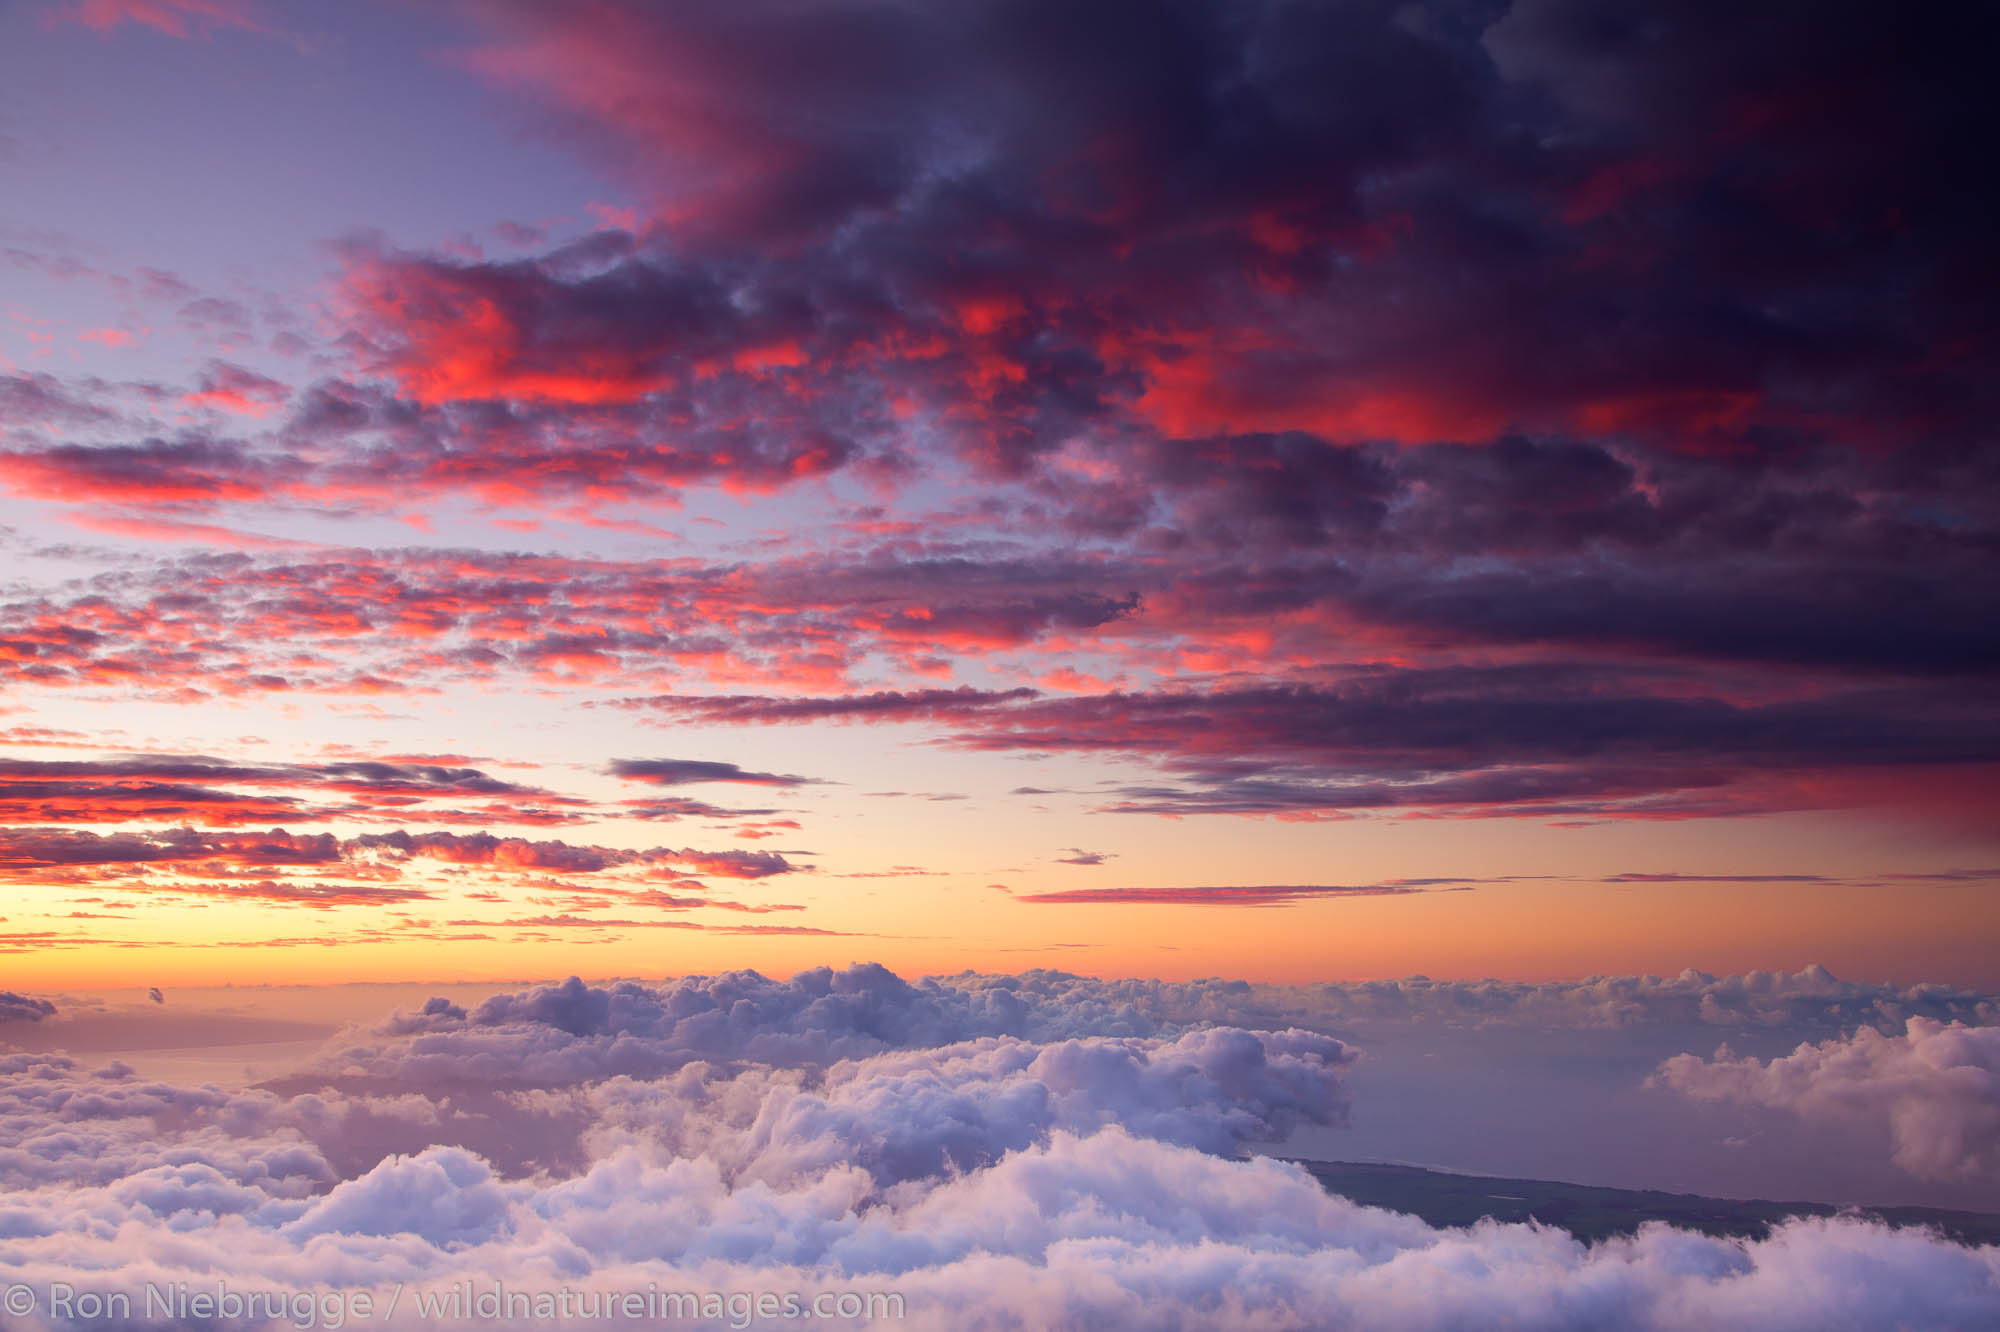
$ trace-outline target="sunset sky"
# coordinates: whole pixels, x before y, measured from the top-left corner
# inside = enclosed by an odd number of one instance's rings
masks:
[[[0,4],[0,1315],[7,1331],[799,1326],[739,1301],[794,1299],[826,1328],[945,1332],[1992,1332],[2000,1313],[2000,212],[2000,5],[1797,0],[19,0]],[[636,1293],[704,1293],[698,1314],[610,1309]],[[439,1300],[502,1287],[537,1305],[449,1310]],[[266,1307],[145,1306],[157,1286]]]
[[[1507,4],[763,3],[702,5],[57,0],[0,7],[0,943],[14,989],[677,975],[880,962],[907,977],[972,969],[1277,982],[1829,969],[1866,982],[2000,987],[2000,392],[1989,54],[1964,9],[1712,5],[1677,27],[1583,0]]]

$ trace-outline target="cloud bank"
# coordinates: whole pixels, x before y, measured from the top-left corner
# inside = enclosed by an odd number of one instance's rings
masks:
[[[575,982],[498,995],[470,1009],[439,999],[338,1040],[288,1080],[239,1091],[177,1085],[49,1054],[0,1056],[0,1256],[13,1280],[136,1288],[145,1281],[297,1288],[441,1288],[502,1275],[513,1289],[895,1291],[916,1328],[1462,1327],[1687,1329],[1984,1328],[2000,1317],[2000,1254],[1849,1218],[1789,1221],[1760,1241],[1721,1240],[1654,1226],[1590,1247],[1551,1227],[1489,1224],[1454,1231],[1332,1197],[1298,1167],[1242,1153],[1300,1126],[1342,1123],[1352,1048],[1315,1031],[1222,1023],[1268,1010],[1275,996],[1240,984],[1103,982],[1047,973],[907,982],[873,966],[774,981],[751,973],[602,987]],[[1857,997],[1819,972],[1746,981],[1599,982],[1573,990],[1585,1010],[1680,1015],[1717,993],[1758,994],[1823,1015]],[[1981,1042],[1993,1031],[1915,1020],[1907,1037],[1871,1039],[1896,1060],[1956,1068],[1916,1041]],[[1483,1007],[1533,1021],[1545,987],[1502,987]],[[74,1325],[39,1315],[9,1324],[38,1331]]]

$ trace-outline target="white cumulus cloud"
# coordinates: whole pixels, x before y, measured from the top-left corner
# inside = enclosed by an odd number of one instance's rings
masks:
[[[441,1001],[345,1037],[293,1077],[250,1090],[182,1086],[47,1053],[0,1056],[0,1266],[9,1282],[137,1292],[147,1283],[242,1290],[445,1290],[463,1281],[530,1291],[897,1292],[915,1329],[1735,1329],[1987,1329],[2000,1324],[2000,1252],[1849,1218],[1789,1221],[1761,1240],[1718,1239],[1651,1224],[1635,1236],[1586,1246],[1553,1227],[1491,1224],[1448,1230],[1331,1195],[1298,1166],[1244,1154],[1303,1125],[1340,1125],[1350,1109],[1351,1045],[1293,1022],[1303,996],[1233,985],[1096,982],[1049,973],[908,983],[874,967],[775,981],[745,973],[644,986],[544,986],[466,1009]],[[1906,1036],[1937,1069],[1974,1066],[1930,1040],[1984,1043],[1987,1033],[1918,1020]],[[390,1327],[506,1327],[487,1318],[426,1320],[407,1303]],[[7,1326],[33,1332],[91,1327],[43,1308]],[[170,1317],[140,1327],[216,1326]],[[1748,1076],[1731,1063],[1689,1066]]]
[[[1848,1037],[1801,1045],[1789,1055],[1765,1061],[1735,1055],[1725,1046],[1710,1060],[1687,1054],[1664,1061],[1657,1076],[1660,1083],[1699,1100],[1742,1102],[1777,1107],[1808,1118],[1867,1129],[1886,1126],[1895,1163],[1921,1178],[1977,1178],[2000,1183],[2000,1027],[1973,1027],[1916,1017],[1896,1036],[1863,1026]]]

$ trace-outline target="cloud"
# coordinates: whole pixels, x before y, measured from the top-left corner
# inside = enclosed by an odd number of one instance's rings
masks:
[[[1085,866],[1095,866],[1104,864],[1107,860],[1115,857],[1114,853],[1091,852],[1078,848],[1066,848],[1072,854],[1057,859],[1057,863]],[[1017,790],[1016,794],[1024,793]]]
[[[494,996],[469,1012],[402,1015],[381,1029],[391,1040],[364,1039],[329,1053],[328,1068],[377,1080],[429,1082],[485,1079],[542,1086],[625,1072],[658,1074],[701,1061],[722,1065],[746,1062],[786,1068],[817,1067],[894,1050],[925,1049],[1002,1036],[1043,1043],[1087,1036],[1152,1038],[1180,1034],[1197,1023],[1222,1019],[1228,998],[1249,988],[1097,982],[1051,973],[1019,977],[968,977],[908,982],[876,965],[861,965],[840,971],[817,967],[780,982],[748,971],[682,979],[654,988],[627,982],[598,988],[573,979],[562,985]]]
[[[681,5],[544,9],[496,0],[466,7],[478,33],[462,64],[541,108],[568,142],[592,148],[644,201],[618,227],[506,262],[355,246],[345,282],[359,369],[427,412],[502,402],[526,427],[511,459],[639,486],[719,479],[755,488],[851,465],[899,462],[941,439],[990,475],[1047,479],[1079,439],[1137,484],[1194,490],[1297,534],[1382,512],[1367,476],[1322,445],[1492,445],[1516,436],[1585,437],[1709,458],[1797,458],[1826,447],[1950,454],[1972,440],[1994,403],[1965,358],[1928,356],[1939,337],[1985,347],[1981,200],[1950,181],[1993,115],[1971,16],[1926,23],[1847,3],[1687,28],[1652,0],[1617,5],[1621,31],[1672,31],[1645,47],[1598,39],[1576,6],[1542,3],[1462,24],[1426,8],[1185,5],[1150,17],[1115,9],[1078,24],[997,0],[923,11],[752,3],[715,17]],[[1565,467],[1534,503],[1588,525],[1620,466]],[[793,448],[712,433],[755,386]],[[638,448],[552,448],[537,436],[557,412],[583,435],[625,428]],[[672,455],[647,447],[638,414],[687,427]],[[1896,52],[1895,76],[1858,83],[1884,50]],[[1135,502],[1121,493],[1095,507],[1131,522]],[[1795,164],[1785,187],[1757,168],[1770,160]]]
[[[670,822],[685,818],[729,819],[742,818],[764,818],[782,812],[775,808],[727,808],[689,797],[673,796],[664,798],[620,801],[619,806],[623,817],[660,822]],[[744,835],[744,830],[739,829],[739,836]]]
[[[95,1289],[185,1280],[195,1286],[443,1289],[503,1272],[509,1289],[868,1290],[901,1294],[910,1326],[1294,1326],[1373,1325],[1437,1329],[1497,1321],[1556,1332],[1605,1324],[1637,1328],[1983,1327],[1995,1317],[1999,1253],[1847,1217],[1783,1222],[1762,1240],[1719,1239],[1658,1226],[1589,1247],[1541,1224],[1442,1229],[1330,1195],[1298,1166],[1238,1154],[1299,1124],[1340,1122],[1350,1049],[1320,1034],[1203,1023],[1173,1037],[1110,1032],[1148,1003],[1256,1004],[1248,986],[1092,981],[1051,973],[907,984],[873,967],[772,981],[744,973],[644,987],[567,985],[496,996],[471,1012],[440,998],[330,1050],[318,1071],[248,1091],[184,1087],[50,1055],[0,1056],[0,1175],[9,1189],[0,1247],[16,1279],[40,1287],[87,1273]],[[1041,1033],[969,1035],[969,1025],[1012,1021]]]
[[[689,848],[677,852],[665,851],[658,853],[662,859],[671,861],[678,871],[739,879],[758,879],[793,872],[798,869],[777,852],[732,850],[702,851]]]
[[[0,992],[0,1022],[23,1021],[37,1022],[56,1013],[55,1005],[46,1000],[22,995],[9,991]]]
[[[1423,9],[1180,6],[1151,23],[1117,10],[1077,24],[982,0],[946,12],[735,6],[725,18],[678,7],[472,5],[462,66],[538,104],[631,184],[639,202],[619,226],[507,258],[350,243],[342,252],[340,371],[241,434],[103,419],[124,389],[16,375],[8,387],[7,477],[22,492],[100,509],[90,521],[212,537],[231,529],[191,515],[271,505],[395,508],[414,493],[463,497],[541,520],[620,522],[602,497],[668,500],[688,486],[763,491],[848,469],[882,485],[970,471],[990,484],[952,513],[855,511],[854,531],[923,532],[922,551],[859,543],[837,555],[703,568],[382,554],[370,572],[396,591],[359,607],[344,581],[364,558],[173,570],[157,596],[213,600],[172,617],[127,582],[100,594],[128,613],[79,640],[59,605],[18,635],[23,674],[47,682],[203,693],[436,688],[442,681],[706,675],[719,691],[774,679],[814,697],[717,693],[666,717],[901,719],[957,726],[981,701],[916,681],[1000,647],[1103,652],[1100,682],[1167,667],[1291,678],[1299,662],[1536,655],[1536,667],[1617,657],[1940,679],[1979,733],[1991,701],[1963,687],[1992,656],[1988,211],[1965,193],[1945,145],[1976,152],[1992,106],[1957,23],[1930,25],[1848,5],[1698,31],[1634,2],[1621,29],[1665,34],[1645,51],[1595,39],[1572,5],[1526,4],[1491,24]],[[1115,808],[1172,814],[1488,810],[1669,816],[1826,803],[1826,783],[1806,778],[1722,791],[1720,739],[1704,772],[1644,770],[1629,762],[1278,772],[1216,786],[1140,783]],[[1626,681],[1631,706],[1751,709],[1726,676]],[[166,399],[280,406],[255,372],[217,361]],[[182,26],[225,5],[103,8],[103,17]],[[1550,669],[1551,729],[1591,727]],[[325,658],[257,651],[299,635],[342,646]],[[537,633],[499,633],[523,601],[539,607]],[[1819,686],[1798,674],[1780,694],[1810,709]],[[1851,77],[1897,51],[1893,79]],[[1053,681],[1049,662],[1023,659],[1018,678]]]
[[[64,760],[0,758],[0,823],[187,821],[218,827],[285,821],[321,821],[335,817],[409,818],[425,801],[468,798],[481,801],[488,816],[531,815],[537,805],[580,807],[586,803],[537,788],[499,780],[475,768],[359,760],[314,764],[245,764],[201,755],[137,754],[108,759]],[[272,790],[304,790],[321,803],[288,794],[270,794]],[[443,811],[423,809],[427,817],[442,817]]]
[[[1509,1024],[1548,1028],[1619,1028],[1646,1025],[1707,1026],[1839,1033],[1861,1025],[1900,1030],[1909,1018],[2000,1027],[2000,1003],[1990,994],[1935,984],[1903,987],[1848,981],[1814,964],[1796,972],[1760,971],[1721,977],[1691,969],[1674,976],[1599,976],[1569,981],[1436,980],[1423,977],[1296,986],[1255,986],[1239,982],[1162,982],[1097,980],[1060,973],[1033,973],[1020,977],[964,975],[939,978],[940,983],[997,1001],[1009,995],[1027,1002],[1029,1015],[1069,1014],[1081,1022],[1132,1024],[1108,1028],[1122,1034],[1161,1034],[1204,1022],[1330,1030],[1361,1023],[1431,1022],[1470,1028]],[[1062,1026],[1061,1031],[1104,1029]]]
[[[670,910],[710,907],[746,913],[800,909],[789,905],[762,905],[662,892],[659,884],[703,890],[693,873],[753,881],[794,872],[798,868],[777,852],[660,847],[635,850],[475,833],[395,830],[340,839],[329,833],[207,831],[182,827],[110,834],[63,828],[0,829],[0,878],[19,884],[173,898],[229,898],[266,905],[330,908],[428,902],[477,886],[523,892],[566,890],[566,903],[580,910],[597,910],[615,901],[631,907]],[[541,928],[555,918],[461,922],[456,924]],[[616,921],[563,918],[558,922],[605,929]],[[587,887],[551,879],[551,874],[590,878]],[[428,872],[423,861],[453,867],[441,877]],[[712,928],[751,932],[750,927],[696,926],[683,922],[673,928]],[[791,933],[825,933],[808,927],[785,927]],[[487,892],[485,900],[506,901],[507,895]],[[393,937],[399,922],[380,937]]]
[[[0,375],[0,423],[10,428],[28,424],[79,425],[108,419],[113,415],[106,407],[72,391],[61,379],[45,372],[16,372]]]
[[[350,842],[357,850],[384,853],[398,857],[432,859],[452,864],[502,867],[519,870],[550,870],[563,873],[592,873],[646,859],[645,853],[588,845],[574,845],[558,840],[533,840],[479,832],[463,834],[444,832],[413,833],[400,829],[388,833],[363,834]]]
[[[1766,1061],[1734,1054],[1724,1045],[1709,1061],[1688,1053],[1665,1061],[1657,1074],[1658,1083],[1697,1100],[1738,1102],[1777,1107],[1807,1120],[1887,1133],[1892,1161],[1919,1178],[2000,1181],[2000,1026],[1974,1027],[1913,1015],[1899,1035],[1864,1026],[1849,1036],[1800,1046],[1791,1054]]]
[[[282,405],[290,395],[290,388],[281,382],[229,362],[214,361],[202,374],[195,392],[184,398],[190,406],[208,406],[251,416],[262,416]]]
[[[172,439],[151,437],[135,444],[66,444],[0,454],[0,475],[15,492],[60,501],[210,506],[231,501],[255,501],[284,488],[301,474],[296,460],[262,454],[240,442],[185,432]]]
[[[1624,872],[1605,877],[1604,882],[1611,883],[1830,883],[1836,881],[1828,876],[1799,874],[1689,874],[1673,872]]]
[[[81,830],[44,828],[0,831],[0,871],[15,877],[30,877],[47,869],[70,866],[130,866],[161,863],[195,864],[221,860],[237,865],[264,866],[331,866],[341,862],[341,845],[331,834],[295,835],[276,828],[267,833],[213,833],[184,828],[156,832],[104,834]]]
[[[477,926],[531,931],[530,936],[546,941],[555,937],[546,932],[572,930],[621,932],[638,929],[660,929],[704,932],[727,935],[785,935],[827,937],[884,937],[876,935],[857,936],[854,932],[799,925],[767,924],[715,924],[672,918],[626,919],[560,914],[495,920],[469,919],[444,922],[452,926]],[[661,895],[644,900],[643,905],[674,911],[706,907],[758,914],[805,909],[789,903],[755,906],[715,899]]]
[[[1976,642],[1942,643],[1894,662],[1840,646],[1856,623],[1881,625],[1915,605],[1942,626],[2000,623],[1973,605],[1946,613],[1932,594],[1894,579],[1827,577],[1827,565],[1796,569],[1799,587],[1866,588],[1879,604],[1827,604],[1817,660],[1846,666],[1828,680],[1781,673],[1754,698],[1734,689],[1729,674],[1681,654],[1776,660],[1756,645],[1636,638],[1622,620],[1500,627],[1480,619],[1502,602],[1582,608],[1599,594],[1570,596],[1562,568],[1425,620],[1407,570],[1429,566],[1446,591],[1483,578],[1422,543],[1383,562],[1401,569],[1380,649],[1449,629],[1444,657],[1425,664],[1347,666],[1372,576],[1363,560],[1205,571],[1174,559],[794,557],[736,566],[437,551],[352,552],[292,560],[210,554],[105,576],[83,596],[0,606],[0,658],[37,685],[112,687],[184,700],[303,691],[419,691],[522,678],[562,687],[657,680],[654,690],[598,700],[664,723],[781,724],[876,721],[925,726],[972,750],[1118,753],[1162,770],[1109,794],[1104,807],[1125,813],[1330,817],[1389,810],[1489,816],[1681,818],[1874,804],[1981,815],[1984,785],[1962,776],[1990,761],[1997,706],[1989,688],[1962,668],[1982,655]],[[1105,687],[1100,693],[961,685],[848,691],[855,672],[884,659],[917,672],[939,652],[986,660],[997,645],[1021,653],[1023,667],[1080,647],[1183,678],[1179,687]],[[297,773],[292,786],[338,787],[365,801],[460,789],[500,820],[563,822],[581,807],[477,770]],[[270,802],[232,816],[212,770],[205,797],[165,790],[106,792],[93,808],[216,805],[210,817],[269,823],[305,817]],[[1682,618],[1649,616],[1649,626],[1713,621],[1693,605],[1738,597],[1762,575],[1696,558]],[[1948,597],[1987,587],[1952,556],[1930,566]],[[1522,659],[1452,661],[1462,647],[1498,639]],[[771,682],[769,693],[698,692],[687,675],[738,688],[745,676]],[[53,786],[19,821],[55,821],[65,789]],[[1615,578],[1602,589],[1605,608],[1630,607],[1641,591]],[[630,806],[642,818],[699,811],[658,801]],[[1777,623],[1763,602],[1744,608],[1745,624]],[[1916,651],[1917,629],[1879,636]],[[1604,560],[1579,553],[1599,579],[1612,577]],[[662,611],[635,626],[633,604]],[[383,594],[348,596],[357,579]],[[276,650],[306,641],[317,653]]]
[[[1428,1022],[1460,1027],[1613,1028],[1660,1025],[1839,1032],[1864,1024],[1900,1028],[1908,1018],[2000,1025],[2000,1007],[1990,995],[1931,985],[1902,988],[1842,981],[1822,968],[1718,977],[1692,970],[1675,977],[1597,977],[1573,982],[1437,981],[1423,978],[1286,987],[1220,981],[1101,980],[1046,970],[1015,976],[968,973],[909,982],[874,964],[843,969],[813,968],[780,982],[749,971],[685,978],[660,985],[566,983],[492,997],[469,1011],[449,1006],[401,1015],[328,1051],[323,1068],[383,1085],[435,1085],[486,1080],[506,1085],[555,1086],[614,1075],[655,1076],[699,1062],[719,1067],[825,1068],[840,1061],[1003,1038],[1043,1044],[1089,1038],[1168,1040],[1213,1026],[1325,1032],[1363,1024]]]
[[[187,38],[191,31],[205,34],[210,27],[227,27],[263,31],[254,16],[256,8],[247,0],[79,0],[74,4],[50,10],[51,19],[74,22],[99,31],[108,31],[128,22],[151,28],[170,37]]]
[[[787,787],[810,784],[814,779],[797,776],[745,770],[733,763],[707,761],[662,759],[658,760],[613,760],[609,768],[614,776],[661,785],[678,785],[711,782]]]
[[[1037,691],[1023,687],[1009,690],[982,690],[967,685],[953,688],[906,691],[881,691],[860,695],[830,698],[788,698],[747,695],[634,698],[620,701],[620,706],[715,722],[776,724],[828,720],[954,720],[969,713],[1039,696]]]
[[[1846,696],[1754,704],[1651,692],[1617,669],[1548,666],[1354,670],[1325,685],[1279,683],[1064,696],[955,690],[920,699],[895,694],[796,700],[739,696],[631,701],[629,705],[683,717],[769,724],[841,718],[895,720],[915,716],[951,723],[948,744],[984,752],[1123,752],[1184,775],[1186,785],[1129,785],[1105,809],[1172,816],[1209,813],[1310,818],[1389,809],[1429,809],[1464,815],[1690,818],[1878,800],[1903,783],[1912,801],[1931,788],[1928,772],[1987,763],[2000,719],[1984,689],[1858,690]]]
[[[1468,1026],[1515,1023],[1552,1027],[1621,1027],[1639,1024],[1685,1024],[1772,1029],[1800,1028],[1837,1031],[1861,1025],[1899,1027],[1911,1017],[2000,1025],[2000,1009],[1989,995],[1937,985],[1902,987],[1845,981],[1816,964],[1794,973],[1757,971],[1721,978],[1691,968],[1676,976],[1603,976],[1559,982],[1442,981],[1419,977],[1396,980],[1328,983],[1308,990],[1329,1017],[1346,1020],[1439,1021]]]
[[[1258,906],[1283,905],[1312,898],[1397,895],[1426,891],[1418,888],[1396,885],[1339,886],[1335,885],[1245,885],[1212,887],[1152,887],[1101,889],[1073,889],[1015,894],[1017,901],[1045,904]]]
[[[358,552],[406,593],[393,609],[318,605],[351,569],[351,559],[239,571],[285,590],[257,604],[307,633],[344,614],[350,633],[393,615],[399,627],[474,628],[539,581],[581,593],[544,600],[545,638],[484,635],[485,656],[435,653],[428,664],[572,672],[665,657],[710,664],[725,648],[839,679],[857,653],[874,647],[917,665],[1063,637],[1085,637],[1107,649],[1183,650],[1191,660],[1270,665],[1352,649],[1355,636],[1470,648],[1534,646],[1547,653],[1817,666],[1964,680],[1995,650],[1984,550],[1998,516],[1965,497],[1981,480],[1961,469],[1842,456],[1819,473],[1734,475],[1727,463],[1512,437],[1496,445],[1340,446],[1383,510],[1381,518],[1295,527],[1227,496],[1247,478],[1267,478],[1288,499],[1318,482],[1286,474],[1288,453],[1233,449],[1187,483],[1191,497],[1114,535],[1136,546],[1087,558],[1029,549],[1000,558],[973,543],[922,559],[819,555],[669,574],[662,565],[540,561],[473,575],[495,558]],[[290,499],[358,503],[362,480],[309,477],[289,454],[187,435],[141,443],[20,448],[0,459],[19,490],[61,500],[149,506],[149,517],[98,513],[90,522],[170,525],[219,507]],[[617,611],[648,594],[722,635],[643,633]],[[1068,521],[995,491],[993,520]],[[149,636],[202,610],[178,603],[173,618],[133,616],[127,631]],[[298,664],[225,676],[253,676],[267,687],[303,687]],[[171,570],[162,594],[185,599],[199,571]],[[1347,478],[1328,476],[1326,505],[1353,494]],[[491,502],[544,507],[536,492],[520,491]],[[1248,549],[1232,535],[1247,524],[1270,537]],[[564,499],[555,508],[581,521],[594,513]],[[1130,483],[1139,497],[1159,490],[1142,474]],[[382,687],[410,671],[370,673]],[[1166,556],[1143,548],[1171,534]],[[1856,636],[1857,619],[1882,631]]]
[[[626,1287],[897,1291],[916,1328],[1045,1326],[1062,1319],[1144,1328],[1194,1320],[1278,1328],[1359,1315],[1381,1325],[1438,1329],[1491,1318],[1559,1332],[1611,1316],[1623,1327],[1809,1328],[1839,1317],[1856,1326],[1890,1326],[1898,1319],[1969,1330],[1992,1312],[1989,1255],[1851,1220],[1792,1222],[1761,1242],[1719,1240],[1659,1229],[1627,1242],[1587,1249],[1553,1229],[1513,1226],[1442,1232],[1329,1196],[1294,1166],[1225,1160],[1113,1129],[1085,1136],[1062,1133],[989,1166],[909,1190],[898,1201],[856,1212],[853,1175],[831,1172],[814,1187],[732,1189],[705,1160],[657,1161],[633,1150],[604,1158],[578,1177],[538,1187],[498,1179],[479,1157],[451,1147],[390,1159],[311,1202],[251,1207],[260,1191],[192,1171],[143,1177],[124,1199],[93,1189],[77,1200],[132,1219],[121,1261],[84,1233],[13,1239],[26,1281],[64,1270],[65,1251],[102,1272],[136,1269],[169,1277],[231,1275],[241,1287],[304,1275],[303,1247],[386,1278],[438,1286],[507,1270],[512,1288],[566,1284],[594,1291]],[[166,1243],[166,1217],[203,1203],[231,1220],[232,1250],[222,1250],[219,1227]],[[1834,1306],[1826,1281],[1839,1271],[1862,1277],[1862,1297]],[[537,1236],[591,1265],[563,1271],[539,1256]]]
[[[240,438],[165,422],[104,424],[118,387],[10,375],[4,475],[18,491],[94,508],[90,521],[188,537],[197,511],[292,505],[397,511],[415,493],[606,525],[605,497],[659,503],[697,485],[761,492],[850,470],[874,486],[980,477],[981,496],[951,512],[856,511],[854,528],[927,540],[746,569],[723,623],[672,597],[678,635],[582,612],[532,642],[477,632],[480,599],[435,576],[407,615],[454,631],[414,672],[235,664],[36,642],[35,665],[62,680],[83,661],[187,689],[395,688],[432,675],[515,669],[569,677],[703,662],[825,689],[885,649],[911,678],[867,681],[824,715],[948,719],[912,680],[997,645],[1090,644],[1148,666],[1278,670],[1333,656],[1399,661],[1445,649],[1797,667],[1966,681],[1993,657],[1991,390],[1987,202],[1961,179],[1994,113],[1976,15],[1917,19],[1843,2],[1691,27],[1651,0],[1614,3],[1618,31],[1661,34],[1639,46],[1595,33],[1579,5],[1535,2],[1475,21],[1417,6],[1184,5],[1148,18],[1118,8],[1077,24],[999,0],[925,10],[745,3],[718,17],[681,5],[539,7],[472,3],[458,63],[548,115],[562,142],[598,153],[636,200],[619,225],[493,259],[356,241],[343,248],[337,370]],[[62,13],[173,30],[249,20],[231,4],[92,4]],[[166,396],[276,406],[283,394],[218,361]],[[1143,795],[1135,809],[1282,808],[1310,792]],[[305,594],[263,603],[274,621],[326,615]],[[347,613],[393,638],[399,601]],[[105,424],[94,443],[39,433]],[[989,540],[937,541],[955,523]]]
[[[178,878],[168,882],[137,885],[119,885],[130,891],[166,893],[175,896],[220,897],[271,905],[299,906],[317,909],[358,906],[381,906],[433,900],[440,894],[417,886],[312,882],[273,879],[212,881]]]

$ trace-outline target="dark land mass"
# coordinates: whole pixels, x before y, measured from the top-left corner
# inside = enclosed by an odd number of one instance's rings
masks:
[[[1933,1229],[1955,1242],[1972,1245],[2000,1245],[2000,1215],[1919,1207],[1838,1207],[1822,1203],[1737,1200],[1646,1190],[1631,1190],[1552,1181],[1461,1175],[1402,1165],[1297,1160],[1330,1191],[1364,1204],[1416,1215],[1433,1226],[1468,1226],[1487,1216],[1502,1222],[1537,1221],[1562,1228],[1585,1242],[1634,1233],[1644,1221],[1660,1221],[1717,1236],[1763,1238],[1774,1224],[1793,1216],[1859,1215],[1896,1227],[1917,1226]]]

